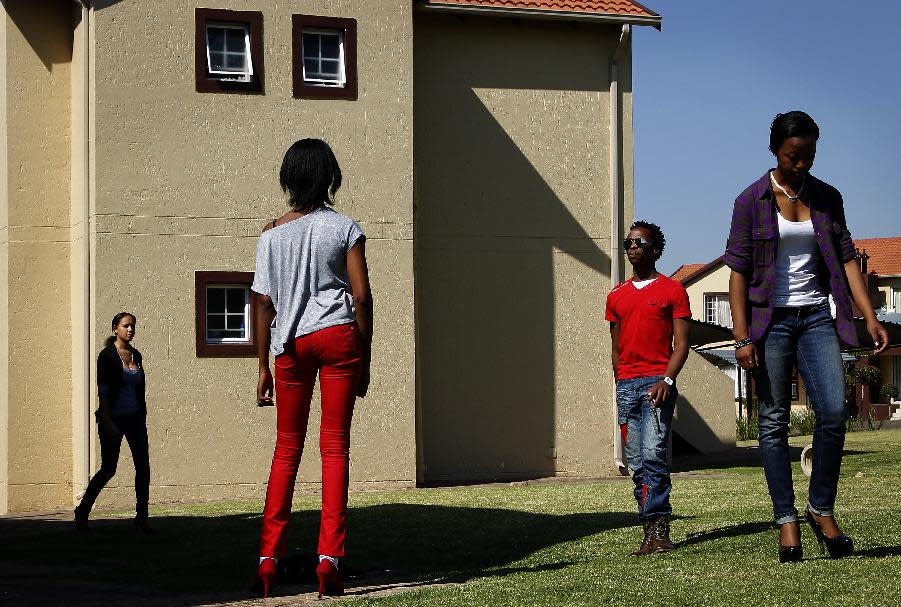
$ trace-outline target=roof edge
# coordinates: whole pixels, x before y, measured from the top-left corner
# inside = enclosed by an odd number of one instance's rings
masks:
[[[688,282],[696,280],[705,274],[714,269],[721,263],[724,261],[724,256],[720,256],[705,265],[694,272],[688,275],[679,281],[684,287]]]
[[[660,30],[662,25],[662,17],[658,15],[651,16],[602,13],[592,13],[580,11],[522,8],[509,8],[448,4],[432,0],[427,2],[417,2],[415,9],[433,12],[478,14],[488,16],[513,17],[549,20],[577,21],[644,26],[650,26]]]

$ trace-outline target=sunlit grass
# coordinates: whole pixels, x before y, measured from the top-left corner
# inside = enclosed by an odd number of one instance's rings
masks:
[[[855,538],[858,554],[836,562],[820,556],[811,531],[802,529],[806,560],[797,564],[777,564],[777,535],[771,524],[771,508],[761,471],[754,461],[743,466],[721,467],[712,457],[709,474],[676,476],[671,500],[674,506],[673,539],[680,545],[674,553],[637,558],[627,556],[640,542],[629,480],[591,484],[507,485],[352,494],[347,565],[362,575],[349,586],[401,582],[446,582],[449,586],[411,590],[380,598],[344,599],[355,605],[668,605],[810,606],[825,607],[901,604],[901,519],[898,508],[901,484],[901,430],[849,433],[836,513],[845,531]],[[200,604],[246,597],[254,565],[261,507],[257,501],[155,507],[151,515],[161,534],[150,538],[137,536],[127,520],[99,521],[88,536],[76,535],[68,522],[48,523],[35,534],[13,532],[0,552],[0,565],[8,582],[0,582],[0,600],[6,587],[24,577],[45,579],[42,589],[55,596],[69,588],[104,589],[104,597],[178,597],[180,604]],[[297,499],[288,545],[309,553],[315,550],[320,497],[313,495]],[[806,479],[794,463],[798,508],[806,502]],[[310,592],[309,586],[282,585],[281,593]],[[810,437],[795,437],[791,444],[802,447]]]

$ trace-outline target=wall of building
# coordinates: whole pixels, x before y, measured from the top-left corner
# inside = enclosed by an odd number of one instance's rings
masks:
[[[705,320],[704,296],[707,293],[728,293],[728,284],[731,271],[725,264],[721,264],[715,269],[695,280],[690,284],[686,286],[686,291],[688,295],[694,319]]]
[[[421,478],[426,482],[563,475],[595,475],[613,472],[614,399],[609,334],[603,314],[605,296],[610,287],[609,102],[609,59],[619,37],[619,27],[487,18],[416,14],[414,21],[414,155],[416,218],[417,379]],[[621,68],[624,115],[624,189],[627,221],[631,219],[632,194],[631,72],[628,52]]]
[[[672,429],[702,453],[714,453],[726,450],[734,447],[736,438],[736,411],[734,397],[734,381],[704,359],[694,351],[690,351],[688,359],[677,380],[679,394]]]
[[[255,407],[256,359],[247,358],[196,358],[194,348],[194,273],[201,270],[253,271],[256,240],[263,224],[287,210],[277,177],[282,156],[291,143],[302,137],[321,137],[331,144],[342,167],[345,185],[338,194],[337,209],[359,221],[366,233],[376,315],[372,388],[366,399],[358,402],[352,431],[351,476],[353,486],[408,486],[415,481],[412,203],[412,22],[410,2],[249,1],[220,3],[169,1],[162,7],[133,2],[102,2],[95,11],[95,170],[93,351],[100,349],[112,316],[120,310],[132,310],[139,320],[135,345],[145,354],[152,472],[151,499],[157,501],[262,496],[275,437],[275,409]],[[196,6],[262,11],[264,22],[265,95],[195,93],[194,10]],[[355,18],[358,22],[359,96],[358,101],[301,100],[291,97],[291,13]],[[316,487],[320,479],[318,449],[319,406],[316,394],[298,484]],[[101,497],[98,507],[128,505],[133,500],[130,475],[121,473]],[[131,461],[124,457],[119,469],[128,471]]]
[[[901,307],[895,308],[895,301],[899,296],[895,294],[901,293],[901,277],[879,277],[877,280],[877,288],[880,293],[880,301],[874,302],[877,307],[884,307],[888,312],[901,313]]]
[[[0,339],[0,384],[4,388],[0,398],[0,512],[42,509],[71,503],[71,357],[69,257],[70,251],[70,113],[72,6],[70,0],[6,0],[0,13],[0,50],[3,69],[0,115],[3,132],[0,136],[0,179],[4,206],[0,212]]]

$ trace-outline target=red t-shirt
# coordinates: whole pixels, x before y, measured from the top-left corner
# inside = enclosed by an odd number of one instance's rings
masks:
[[[608,321],[620,323],[619,348],[619,362],[616,372],[616,379],[630,379],[664,374],[673,349],[673,319],[691,316],[688,296],[682,284],[660,274],[653,282],[639,289],[634,286],[631,279],[615,287],[609,294],[606,301],[606,317]]]

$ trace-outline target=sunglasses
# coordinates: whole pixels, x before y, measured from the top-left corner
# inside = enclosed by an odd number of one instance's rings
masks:
[[[648,248],[651,246],[651,242],[646,239],[641,237],[633,238],[627,238],[629,237],[623,239],[623,246],[626,251],[634,244],[640,248]]]

